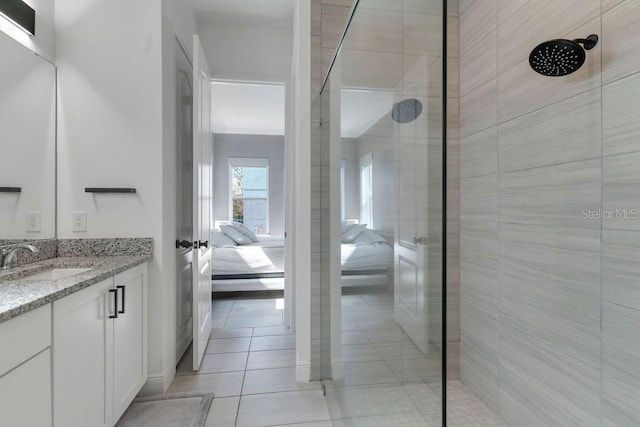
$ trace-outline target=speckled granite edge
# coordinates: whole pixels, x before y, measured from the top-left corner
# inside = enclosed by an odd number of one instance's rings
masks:
[[[31,274],[38,270],[54,267],[63,268],[92,268],[92,270],[62,279],[54,280],[29,281],[29,276],[12,280],[0,280],[0,323],[11,319],[27,312],[76,292],[150,260],[153,256],[149,255],[139,256],[97,257],[71,257],[57,258],[28,266]]]
[[[62,257],[85,256],[123,256],[152,255],[153,247],[153,238],[99,238],[97,239],[58,239],[58,256]]]

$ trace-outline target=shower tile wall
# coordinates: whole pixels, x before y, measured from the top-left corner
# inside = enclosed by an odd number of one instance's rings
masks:
[[[636,29],[640,18],[640,2],[632,0],[463,0],[460,19],[461,158],[461,380],[512,425],[640,425],[640,288],[640,220],[636,209],[640,208],[640,129],[637,112],[640,107],[640,38]],[[593,32],[601,36],[599,45],[587,53],[587,62],[578,72],[562,78],[543,77],[531,71],[527,55],[536,44],[549,39],[585,37]]]

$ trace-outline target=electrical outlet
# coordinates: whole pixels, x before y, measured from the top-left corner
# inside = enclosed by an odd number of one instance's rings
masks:
[[[87,213],[84,211],[76,211],[72,213],[72,232],[87,232]]]
[[[26,212],[26,232],[41,232],[41,213],[37,211],[31,212]]]

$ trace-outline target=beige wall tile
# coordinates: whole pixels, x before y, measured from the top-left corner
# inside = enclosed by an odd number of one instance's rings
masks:
[[[607,156],[640,151],[640,126],[638,126],[638,116],[637,112],[640,108],[640,72],[604,85],[602,91],[603,155]]]
[[[626,1],[606,12],[602,15],[602,48],[604,53],[602,79],[604,84],[640,71],[640,39],[638,35],[637,24],[640,19],[640,2],[634,1]]]
[[[593,89],[531,113],[498,125],[498,164],[500,172],[507,172],[575,161],[601,158],[601,89]]]

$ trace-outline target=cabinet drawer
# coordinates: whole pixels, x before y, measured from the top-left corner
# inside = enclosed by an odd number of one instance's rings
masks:
[[[0,424],[4,427],[25,427],[29,426],[50,427],[52,423],[51,380],[50,350],[47,349],[4,376],[0,380]]]
[[[14,318],[0,324],[0,343],[2,343],[2,352],[0,352],[0,377],[4,375],[9,371],[51,345],[51,306],[48,304]]]

